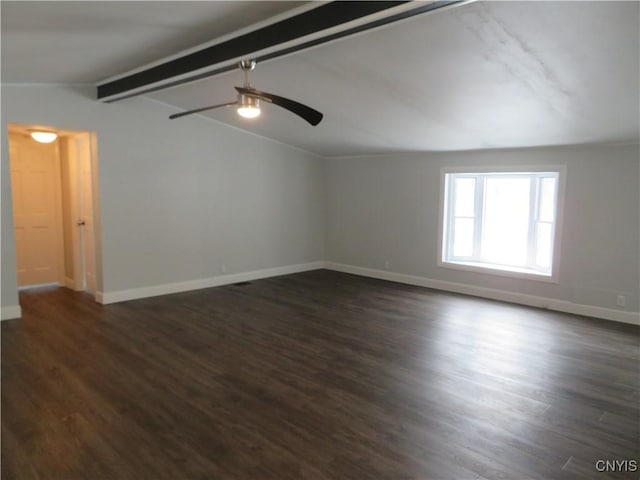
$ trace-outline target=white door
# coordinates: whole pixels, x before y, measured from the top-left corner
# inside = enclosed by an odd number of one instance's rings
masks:
[[[60,181],[59,158],[56,144],[40,144],[28,137],[12,133],[9,137],[11,177],[17,264],[18,286],[25,286],[52,283],[60,283],[62,267],[62,247],[60,223]]]
[[[92,188],[92,153],[91,138],[90,134],[83,134],[76,137],[76,143],[78,155],[79,189],[79,212],[78,227],[80,231],[85,278],[85,289],[94,295],[96,291],[95,250],[94,215]]]

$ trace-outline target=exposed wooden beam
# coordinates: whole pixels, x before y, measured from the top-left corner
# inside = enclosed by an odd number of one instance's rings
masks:
[[[101,84],[97,88],[97,98],[107,102],[111,102],[187,83],[235,69],[237,59],[250,57],[258,61],[264,61],[305,49],[419,14],[459,3],[467,3],[462,0],[426,2],[390,1],[334,1],[222,42],[186,54]]]

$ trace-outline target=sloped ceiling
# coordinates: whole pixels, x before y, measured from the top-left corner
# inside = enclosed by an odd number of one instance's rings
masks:
[[[206,117],[325,156],[357,155],[409,151],[434,151],[639,141],[639,104],[640,13],[638,2],[476,2],[424,15],[258,65],[251,79],[256,88],[302,101],[325,113],[325,119],[314,128],[287,112],[267,104],[257,120],[240,119],[232,108],[209,111]],[[2,82],[96,82],[297,6],[294,2],[143,2],[135,9],[130,1],[111,8],[107,2],[74,2],[74,9],[61,2],[2,2]],[[174,106],[176,111],[235,100],[233,86],[242,84],[241,72],[229,72],[201,81],[149,94],[150,98]],[[75,21],[50,22],[56,11],[50,4],[59,4]],[[48,46],[33,58],[23,55],[39,45]],[[194,120],[186,117],[173,122]]]
[[[92,84],[230,33],[300,6],[307,2],[284,1],[6,1],[0,1],[2,46],[2,83],[87,83]]]

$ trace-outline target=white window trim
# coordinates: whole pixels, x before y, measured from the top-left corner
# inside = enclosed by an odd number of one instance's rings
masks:
[[[469,165],[454,167],[442,167],[440,177],[440,194],[437,263],[438,267],[461,271],[473,272],[513,278],[533,280],[540,282],[559,283],[559,272],[562,232],[562,228],[564,224],[564,211],[567,165],[517,165],[484,166],[480,167]],[[493,173],[558,172],[557,195],[557,208],[554,234],[553,263],[550,276],[542,273],[536,273],[527,269],[519,269],[512,267],[506,267],[498,265],[493,268],[484,267],[475,263],[455,262],[443,261],[444,233],[446,194],[446,185],[445,178],[447,174],[466,173],[472,174]]]

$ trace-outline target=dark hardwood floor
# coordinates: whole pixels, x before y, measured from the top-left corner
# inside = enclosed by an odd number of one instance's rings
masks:
[[[597,472],[597,460],[627,460],[627,471],[639,462],[640,426],[639,327],[539,310],[321,270],[257,281],[245,286],[229,286],[104,306],[83,295],[59,287],[21,292],[24,319],[2,322],[2,479],[270,479],[394,480],[407,479],[577,479],[638,478],[639,472]]]

